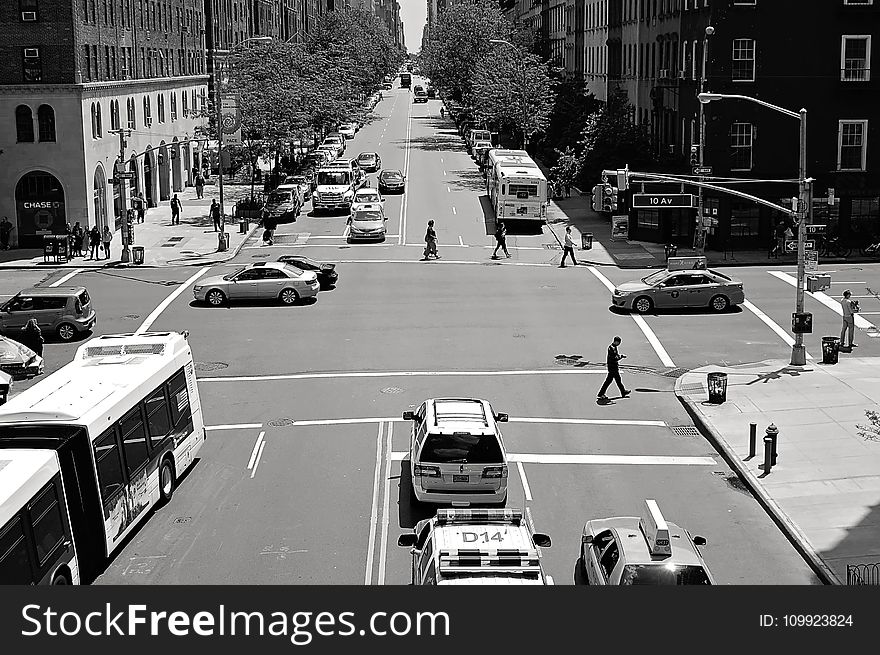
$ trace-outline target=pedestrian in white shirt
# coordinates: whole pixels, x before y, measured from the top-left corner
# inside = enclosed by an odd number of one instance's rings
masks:
[[[571,235],[571,226],[567,226],[564,239],[564,251],[561,263],[559,267],[562,268],[566,268],[565,264],[566,256],[570,255],[573,265],[578,265],[574,252],[574,244]]]

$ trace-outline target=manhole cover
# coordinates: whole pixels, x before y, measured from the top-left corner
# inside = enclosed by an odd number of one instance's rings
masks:
[[[285,427],[293,425],[295,422],[295,420],[290,418],[279,418],[268,422],[267,424],[272,427]]]
[[[661,374],[667,377],[676,378],[690,371],[690,369],[679,367],[675,368],[672,368]]]
[[[516,333],[512,335],[514,339],[515,338],[526,338],[526,335],[517,333]]]
[[[697,437],[701,436],[698,430],[693,426],[671,426],[670,428],[672,432],[675,436],[688,437]]]
[[[211,372],[221,370],[227,368],[228,364],[221,362],[195,362],[195,369],[198,371],[207,372]]]
[[[558,287],[551,285],[542,285],[538,288],[543,289],[555,289]]]
[[[135,320],[140,318],[140,315],[136,314],[129,314],[122,316],[122,319],[127,320]]]
[[[396,394],[403,393],[404,389],[397,387],[387,387],[380,389],[380,392],[386,394]]]
[[[176,517],[173,521],[173,523],[178,524],[187,524],[191,522],[192,518],[192,517],[187,516],[185,517]]]

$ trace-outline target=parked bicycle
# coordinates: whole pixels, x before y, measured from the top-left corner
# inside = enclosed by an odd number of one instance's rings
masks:
[[[865,243],[859,247],[859,252],[864,256],[871,256],[880,257],[880,236],[875,235],[867,239]]]
[[[846,258],[851,254],[852,248],[845,246],[838,236],[826,236],[824,235],[819,238],[818,249],[821,256],[826,257],[837,257]]]

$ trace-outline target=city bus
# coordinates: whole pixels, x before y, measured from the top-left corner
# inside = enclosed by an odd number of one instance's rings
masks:
[[[540,169],[524,150],[491,149],[488,153],[486,160],[487,192],[495,212],[496,220],[502,219],[545,220],[548,200],[546,179]]]
[[[8,452],[28,451],[56,456],[61,483],[59,503],[65,502],[80,580],[90,582],[102,571],[111,555],[153,507],[170,501],[178,479],[194,461],[206,438],[188,333],[152,332],[99,336],[80,346],[73,361],[0,407],[0,459]]]

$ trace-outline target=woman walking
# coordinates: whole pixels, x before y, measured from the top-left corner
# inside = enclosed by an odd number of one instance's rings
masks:
[[[436,259],[440,258],[439,254],[437,254],[437,236],[434,227],[434,220],[432,219],[428,221],[428,223],[425,238],[426,245],[424,253],[423,261],[427,261],[432,256]]]
[[[110,259],[111,251],[111,243],[113,235],[110,231],[108,226],[104,225],[102,238],[105,255],[105,259]]]
[[[82,246],[83,248],[84,231],[79,222],[76,222],[73,229],[73,255],[77,257],[83,257]]]

